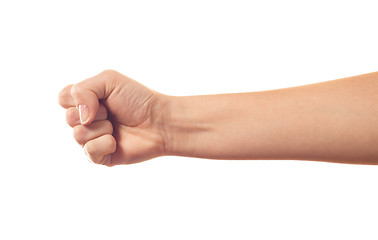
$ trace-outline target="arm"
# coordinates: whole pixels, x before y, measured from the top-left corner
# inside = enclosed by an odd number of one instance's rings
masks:
[[[169,97],[167,116],[165,124],[167,154],[173,155],[217,159],[287,159],[310,160],[363,164],[378,164],[378,72],[303,86],[260,92],[180,97]]]

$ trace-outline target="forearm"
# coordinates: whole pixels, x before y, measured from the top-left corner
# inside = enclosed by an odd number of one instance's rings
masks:
[[[220,159],[291,159],[314,160],[351,163],[378,164],[378,72],[342,79],[303,86],[261,92],[179,97],[170,97],[169,118],[167,125],[168,147],[169,154],[183,156]]]

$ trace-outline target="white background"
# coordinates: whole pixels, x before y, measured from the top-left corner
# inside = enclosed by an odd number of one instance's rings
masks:
[[[377,9],[374,1],[292,1],[205,1],[8,1],[0,0],[0,91],[1,110],[0,205],[0,239],[243,239],[378,239],[378,166],[367,166],[297,161],[222,161],[176,157],[163,157],[138,164],[109,168],[88,163],[82,150],[73,138],[71,129],[65,122],[65,112],[57,103],[58,91],[68,84],[75,83],[107,69],[114,69],[162,93],[173,95],[187,95],[265,90],[313,83],[377,71],[378,58]]]

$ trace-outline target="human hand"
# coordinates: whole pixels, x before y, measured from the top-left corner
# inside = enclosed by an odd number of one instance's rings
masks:
[[[113,70],[107,70],[99,74],[76,84],[67,86],[59,93],[59,104],[66,109],[66,121],[73,129],[73,134],[75,139],[84,149],[89,158],[95,163],[110,166],[122,164],[128,164],[140,162],[166,154],[166,139],[164,127],[165,119],[167,114],[166,110],[167,96],[154,91],[131,79]]]

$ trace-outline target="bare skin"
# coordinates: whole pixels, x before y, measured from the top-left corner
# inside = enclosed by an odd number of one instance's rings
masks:
[[[115,71],[108,70],[77,84],[65,87],[59,94],[59,104],[67,109],[67,122],[74,130],[74,137],[78,143],[82,145],[93,162],[109,166],[135,163],[161,156],[170,155],[216,159],[280,159],[305,160],[361,164],[378,164],[378,72],[297,87],[258,92],[179,97],[165,95],[152,90],[133,80]]]

